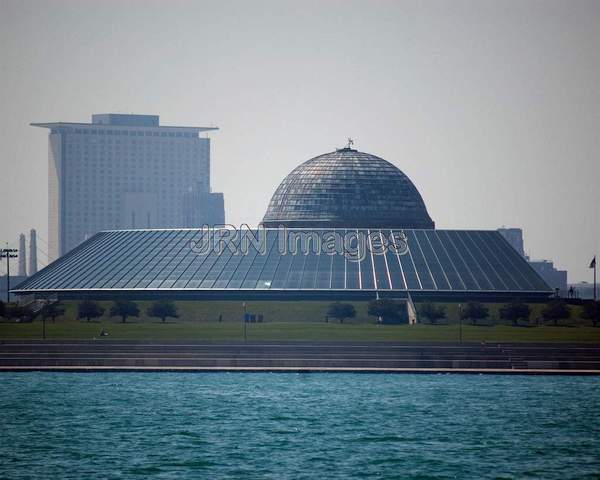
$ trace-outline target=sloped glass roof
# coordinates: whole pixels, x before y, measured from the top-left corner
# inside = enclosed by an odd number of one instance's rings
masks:
[[[459,292],[550,293],[550,288],[497,231],[354,229],[297,229],[287,230],[271,229],[236,232],[232,230],[173,229],[169,230],[137,230],[100,232],[14,289],[18,293],[46,292],[143,291],[234,291],[238,290],[303,291],[383,291],[444,293]]]

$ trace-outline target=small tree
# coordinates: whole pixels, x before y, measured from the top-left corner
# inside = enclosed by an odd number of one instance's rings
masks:
[[[418,309],[419,315],[429,320],[432,324],[436,324],[438,320],[444,319],[446,316],[446,308],[442,305],[438,306],[432,303],[423,303]]]
[[[400,323],[408,323],[408,318],[404,315],[405,311],[403,304],[389,299],[377,299],[369,302],[368,307],[368,314],[382,319],[383,323],[389,324]]]
[[[564,301],[560,300],[552,300],[544,306],[541,312],[542,317],[545,321],[549,320],[553,321],[553,325],[557,326],[559,320],[564,319],[568,319],[570,316],[570,311]]]
[[[10,303],[5,305],[4,310],[5,308],[4,314],[6,318],[11,319],[18,319],[21,321],[30,322],[33,318],[33,313],[30,307],[25,305],[21,305],[14,303]]]
[[[460,318],[464,320],[471,320],[473,325],[476,325],[478,320],[482,320],[488,318],[489,314],[489,309],[483,304],[479,302],[468,302],[462,309],[460,312]]]
[[[147,316],[153,317],[160,318],[164,324],[167,317],[178,318],[177,308],[173,301],[166,300],[160,300],[153,303],[147,310]]]
[[[582,318],[591,320],[594,327],[600,322],[600,301],[596,301],[590,300],[592,301],[587,301],[582,304],[582,315],[581,313]]]
[[[110,311],[110,317],[118,316],[122,318],[122,323],[125,323],[127,318],[131,316],[134,317],[139,317],[140,311],[138,305],[134,302],[126,300],[118,300],[113,302]]]
[[[54,302],[46,305],[42,308],[40,313],[43,319],[51,319],[54,325],[56,318],[65,314],[65,306],[60,302]]]
[[[342,324],[345,318],[354,318],[356,315],[356,311],[354,306],[351,304],[336,302],[329,305],[327,313],[328,316],[338,319]]]
[[[511,321],[514,326],[518,326],[520,320],[528,321],[531,314],[531,310],[530,306],[526,304],[516,300],[506,304],[499,309],[500,318],[504,320]]]
[[[85,318],[89,324],[91,318],[97,318],[101,317],[104,313],[105,309],[92,300],[85,300],[80,302],[78,306],[78,319]]]

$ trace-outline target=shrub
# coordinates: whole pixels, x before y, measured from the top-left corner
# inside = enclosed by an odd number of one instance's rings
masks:
[[[471,320],[474,326],[476,325],[478,320],[482,320],[488,318],[489,314],[489,310],[484,304],[477,302],[469,302],[460,310],[460,318],[464,320]]]
[[[98,318],[103,315],[105,310],[95,302],[91,300],[85,300],[80,302],[78,306],[78,319],[85,318],[89,323],[91,318]]]
[[[512,322],[514,326],[518,326],[520,320],[524,320],[528,321],[531,314],[531,310],[530,306],[526,304],[516,300],[506,304],[499,309],[500,318]]]
[[[404,304],[388,299],[377,299],[369,302],[368,307],[368,314],[382,319],[382,322],[387,324],[408,323],[408,319],[405,311]]]
[[[564,319],[568,319],[570,316],[570,311],[567,306],[563,300],[552,300],[544,306],[541,312],[542,318],[545,320],[552,320],[555,327],[558,323],[558,320]]]
[[[356,315],[356,310],[352,304],[348,304],[336,302],[329,305],[327,313],[328,316],[338,319],[342,324],[345,318],[354,318]]]
[[[600,301],[590,300],[592,301],[585,301],[582,305],[582,318],[591,320],[594,327],[600,322]]]
[[[126,300],[118,300],[113,302],[113,304],[110,310],[110,317],[117,316],[122,317],[122,323],[125,323],[127,318],[130,316],[135,317],[139,317],[140,311],[138,305],[134,302]]]
[[[52,321],[52,323],[55,323],[56,318],[65,314],[65,309],[64,305],[60,302],[54,302],[46,305],[42,308],[40,313],[43,319],[48,319],[49,317]]]
[[[418,314],[423,317],[429,320],[432,324],[436,324],[438,320],[444,319],[446,316],[446,308],[442,305],[437,306],[433,303],[425,303],[420,305],[418,309]]]
[[[147,315],[151,317],[160,318],[164,324],[167,317],[178,318],[177,308],[173,301],[167,300],[160,300],[153,303],[147,310]]]

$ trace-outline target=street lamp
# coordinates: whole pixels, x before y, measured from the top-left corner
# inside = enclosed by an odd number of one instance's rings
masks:
[[[0,250],[0,258],[7,258],[7,281],[6,302],[9,303],[10,301],[10,259],[19,257],[17,254],[18,250],[16,249],[5,248]]]
[[[463,344],[462,343],[462,304],[459,304],[458,306],[459,318],[459,343]]]
[[[247,329],[246,322],[247,324],[246,311],[246,304],[245,300],[242,304],[243,308],[243,328],[244,340],[246,343],[247,339]]]

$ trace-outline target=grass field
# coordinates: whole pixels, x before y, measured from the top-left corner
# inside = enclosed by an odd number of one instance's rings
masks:
[[[459,340],[458,305],[447,304],[447,319],[443,325],[376,325],[373,317],[368,316],[366,302],[354,302],[358,317],[342,324],[332,320],[325,322],[325,313],[330,302],[305,301],[301,302],[247,302],[246,311],[264,315],[265,323],[247,324],[247,338],[251,341],[269,340],[376,341],[455,342]],[[180,318],[168,320],[164,325],[159,319],[147,317],[145,312],[150,302],[138,302],[142,313],[139,318],[130,318],[124,325],[119,319],[106,316],[90,323],[76,319],[77,302],[65,302],[67,310],[64,317],[59,317],[55,324],[46,321],[46,337],[51,340],[100,339],[99,334],[102,328],[109,333],[108,340],[167,340],[214,341],[243,340],[242,307],[241,302],[226,302],[212,301],[198,302],[177,302]],[[589,322],[578,319],[578,309],[573,309],[572,318],[563,326],[538,326],[520,327],[498,324],[497,311],[500,305],[490,305],[491,316],[487,326],[462,325],[462,339],[467,342],[575,342],[600,343],[600,328],[590,327]],[[38,319],[31,323],[0,323],[0,340],[37,339],[42,338],[42,321]],[[532,319],[539,315],[540,305],[535,305]],[[108,310],[109,302],[98,302]],[[217,322],[220,315],[223,322]]]

